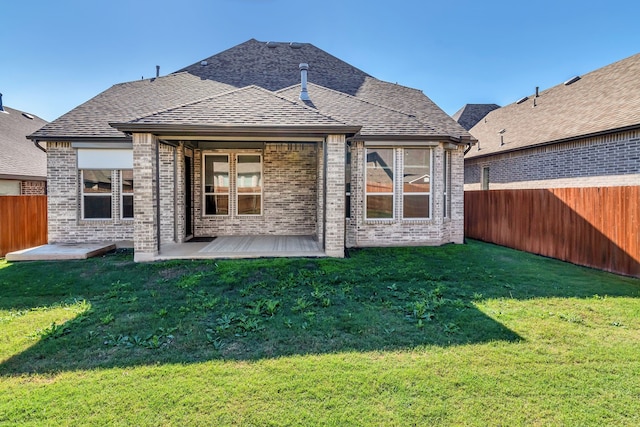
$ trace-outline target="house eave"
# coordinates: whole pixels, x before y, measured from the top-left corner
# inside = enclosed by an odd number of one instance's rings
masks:
[[[362,128],[358,126],[338,125],[333,126],[327,125],[323,125],[315,126],[311,125],[271,126],[229,126],[207,125],[184,125],[160,124],[115,123],[108,123],[113,127],[120,131],[128,133],[150,133],[164,137],[193,137],[215,135],[221,137],[236,137],[240,136],[253,137],[259,136],[280,137],[325,137],[331,134],[339,134],[352,135],[357,133]]]
[[[93,136],[89,135],[85,136],[66,136],[62,135],[50,136],[44,136],[28,135],[27,138],[33,141],[50,142],[86,142],[109,143],[116,143],[131,142],[132,140],[130,136],[123,134],[123,137],[108,136],[110,137]]]
[[[484,158],[492,156],[504,154],[552,145],[584,139],[608,135],[612,134],[640,129],[640,124],[628,126],[618,128],[595,132],[548,141],[528,145],[519,147],[503,149],[486,153],[475,154],[472,156],[466,157],[464,158],[470,160]]]
[[[426,141],[449,142],[456,144],[462,144],[466,145],[470,144],[474,144],[478,141],[475,138],[463,136],[441,135],[395,135],[391,134],[387,135],[366,135],[358,134],[353,137],[348,139],[350,141],[395,141],[399,142],[406,141]]]
[[[44,176],[24,175],[7,174],[4,174],[0,173],[0,179],[9,180],[30,181],[46,181],[48,177]]]

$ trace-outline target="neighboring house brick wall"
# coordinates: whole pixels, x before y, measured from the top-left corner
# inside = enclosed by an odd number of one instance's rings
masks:
[[[133,239],[133,220],[120,220],[119,175],[116,171],[112,173],[112,184],[117,190],[118,197],[114,197],[112,207],[112,220],[82,220],[79,182],[80,176],[77,167],[77,151],[67,142],[48,142],[47,147],[47,171],[49,179],[48,206],[48,235],[49,243],[73,243],[129,240]]]
[[[451,182],[450,193],[451,203],[449,219],[443,217],[443,171],[444,149],[442,144],[433,148],[432,193],[432,218],[428,220],[401,219],[402,208],[398,202],[395,206],[395,219],[387,220],[365,219],[364,185],[365,163],[365,147],[363,141],[352,144],[352,157],[351,218],[347,220],[347,247],[387,246],[406,245],[438,245],[446,243],[463,243],[464,201],[464,192],[461,184],[463,177],[463,147],[451,151]],[[402,156],[396,151],[396,172],[402,169]],[[401,180],[395,180],[396,198],[401,193]]]
[[[640,181],[640,131],[629,131],[540,147],[527,149],[479,158],[473,158],[465,160],[465,170],[464,181],[466,190],[481,190],[482,167],[489,166],[489,189],[548,188],[638,185]]]
[[[263,152],[263,214],[254,216],[236,216],[235,211],[235,186],[231,184],[230,199],[230,214],[226,216],[203,216],[202,179],[202,155],[208,150],[194,150],[194,236],[253,235],[315,235],[317,230],[317,197],[318,189],[317,176],[318,160],[316,144],[286,143],[266,143]],[[229,158],[231,169],[235,170],[235,153],[246,152],[242,150],[228,150],[231,154]],[[229,178],[235,182],[235,176]]]
[[[21,181],[21,195],[46,195],[46,181]]]

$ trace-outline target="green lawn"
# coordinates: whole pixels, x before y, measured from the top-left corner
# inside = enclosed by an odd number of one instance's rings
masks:
[[[347,259],[298,259],[183,261],[135,264],[130,253],[117,253],[84,261],[16,263],[0,262],[0,425],[452,425],[640,425],[640,281],[596,271],[472,240],[468,245],[425,248],[372,249],[351,251]]]

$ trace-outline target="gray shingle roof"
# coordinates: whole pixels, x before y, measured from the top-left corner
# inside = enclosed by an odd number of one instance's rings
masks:
[[[32,141],[25,137],[47,123],[46,121],[30,113],[31,119],[21,111],[4,106],[5,112],[0,112],[0,178],[10,176],[46,179],[46,154],[41,150],[35,147]]]
[[[474,126],[469,132],[480,141],[480,150],[472,149],[465,157],[470,158],[530,147],[535,145],[575,138],[630,127],[640,127],[640,53],[584,75],[577,81],[569,85],[560,84],[541,92],[538,98],[533,95],[520,104],[514,103],[490,112],[485,119]],[[501,147],[499,132],[502,128],[504,143]]]
[[[264,89],[254,86],[248,86],[206,99],[157,113],[133,121],[130,123],[149,124],[223,126],[304,126],[322,125],[333,126],[346,124],[325,116],[314,110],[300,103],[293,102]]]
[[[300,82],[299,63],[309,63],[309,79],[319,85],[353,95],[357,92],[368,74],[308,43],[295,43],[293,49],[289,43],[262,42],[252,39],[205,59],[207,66],[201,65],[201,61],[179,70],[192,74],[201,78],[225,83],[239,88],[250,85],[256,85],[274,92]]]
[[[385,135],[408,136],[443,136],[437,130],[423,123],[413,115],[397,111],[365,101],[356,97],[309,83],[308,88],[310,100],[309,104],[320,112],[345,123],[362,126],[360,135],[367,136],[381,136]],[[292,100],[296,100],[300,92],[300,85],[296,85],[278,92],[280,94]]]
[[[466,104],[451,117],[461,125],[465,130],[469,130],[481,120],[490,112],[501,107],[496,104]]]
[[[197,119],[210,123],[218,119],[246,125],[252,120],[274,123],[276,119],[289,120],[297,119],[308,120],[311,115],[298,113],[290,117],[287,113],[292,104],[277,103],[281,111],[269,111],[268,118],[259,118],[260,104],[254,112],[246,110],[251,100],[241,99],[244,95],[239,93],[230,97],[211,98],[234,89],[254,85],[273,92],[300,84],[299,63],[309,63],[308,81],[326,89],[323,93],[326,100],[318,100],[324,107],[318,110],[321,114],[354,126],[367,122],[366,130],[373,135],[433,135],[470,138],[469,134],[420,91],[378,80],[310,44],[265,43],[252,39],[246,42],[206,59],[206,66],[200,61],[168,76],[116,85],[112,87],[49,124],[32,135],[34,139],[124,138],[124,134],[108,124],[123,123],[143,118],[190,123]],[[212,107],[215,102],[224,102],[228,112],[217,109],[215,114],[205,111],[201,105]],[[240,105],[229,105],[229,99],[237,99]],[[302,105],[293,95],[286,97],[297,104]],[[343,99],[346,105],[336,105],[336,99]],[[199,105],[186,106],[197,101],[202,101]],[[324,120],[315,113],[319,124]],[[240,120],[242,110],[247,114]],[[374,115],[379,121],[370,120]],[[341,96],[337,93],[356,96]],[[354,107],[350,112],[347,105]],[[187,110],[193,116],[187,117]]]
[[[235,88],[226,84],[209,80],[204,80],[187,73],[178,73],[156,78],[129,82],[115,85],[45,126],[32,135],[34,139],[75,137],[80,138],[84,137],[123,138],[123,134],[110,126],[109,122],[124,122],[156,112],[225,92]]]

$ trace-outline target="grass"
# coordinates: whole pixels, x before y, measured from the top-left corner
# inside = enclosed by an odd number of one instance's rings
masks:
[[[471,240],[468,245],[452,245],[436,248],[371,249],[352,251],[347,259],[279,259],[165,262],[135,265],[130,253],[122,252],[84,261],[16,263],[0,262],[0,411],[0,425],[599,425],[640,425],[640,401],[638,344],[640,340],[640,281],[596,271]]]

